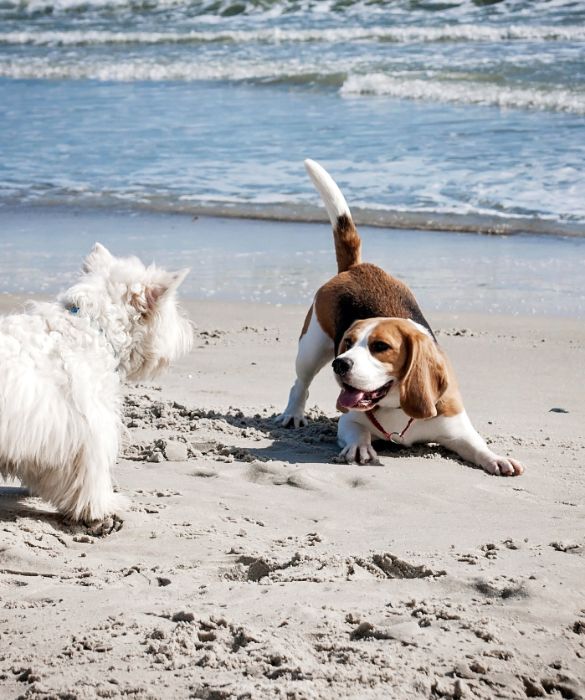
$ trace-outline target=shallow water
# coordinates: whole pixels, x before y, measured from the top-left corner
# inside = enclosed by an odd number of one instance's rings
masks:
[[[342,184],[351,205],[377,215],[379,221],[415,225],[446,228],[497,228],[494,221],[528,231],[567,232],[570,225],[585,233],[585,3],[566,0],[501,0],[313,2],[309,0],[190,2],[175,0],[2,0],[0,14],[0,204],[34,203],[114,206],[118,203],[164,211],[200,211],[202,204],[244,213],[279,206],[279,217],[314,218],[317,199],[301,165],[305,156],[321,160]]]
[[[52,294],[72,283],[83,259],[97,239],[119,255],[138,254],[143,260],[174,268],[191,267],[181,293],[187,298],[253,301],[271,303],[310,303],[316,289],[336,272],[330,225],[205,218],[194,220],[191,216],[116,212],[94,214],[83,209],[0,209],[0,276],[3,292],[23,294]],[[364,259],[375,263],[410,284],[426,314],[436,311],[474,311],[491,313],[585,317],[585,239],[518,235],[508,237],[362,228]]]

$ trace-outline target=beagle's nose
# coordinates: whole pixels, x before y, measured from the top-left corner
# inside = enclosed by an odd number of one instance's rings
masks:
[[[353,361],[348,358],[338,357],[333,361],[332,366],[335,373],[340,376],[344,376],[352,369],[353,365]]]

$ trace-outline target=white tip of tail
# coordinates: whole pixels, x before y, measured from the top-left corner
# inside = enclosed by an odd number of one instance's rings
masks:
[[[327,171],[315,161],[307,159],[304,162],[306,169],[311,179],[321,196],[331,222],[334,228],[339,217],[345,215],[351,218],[351,214],[349,208],[345,199],[339,188]]]

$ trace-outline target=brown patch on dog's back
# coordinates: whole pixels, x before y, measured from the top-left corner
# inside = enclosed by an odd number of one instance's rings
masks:
[[[357,320],[378,317],[393,317],[410,319],[420,324],[432,332],[417,303],[413,294],[403,282],[389,275],[377,266],[367,263],[363,263],[337,275],[319,289],[315,298],[315,312],[322,329],[334,340],[336,353],[341,339],[348,328]]]

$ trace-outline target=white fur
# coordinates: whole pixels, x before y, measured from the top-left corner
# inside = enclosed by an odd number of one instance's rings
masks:
[[[326,363],[334,359],[334,344],[332,340],[322,329],[317,318],[315,309],[313,306],[310,322],[306,332],[300,339],[296,361],[296,380],[290,391],[288,404],[283,413],[276,420],[286,427],[292,423],[296,427],[306,425],[305,410],[309,386],[316,375]]]
[[[113,492],[111,471],[117,455],[120,430],[120,388],[123,381],[151,378],[192,345],[192,325],[178,313],[175,292],[187,272],[170,273],[152,266],[146,267],[136,258],[116,259],[98,243],[85,261],[83,273],[76,284],[60,296],[57,302],[32,304],[27,313],[0,317],[0,475],[17,477],[37,495],[52,503],[62,513],[73,520],[89,522],[102,519],[119,510],[124,502]]]
[[[454,416],[439,416],[425,420],[415,420],[408,428],[402,439],[395,437],[395,441],[408,447],[416,443],[437,443],[452,451],[465,460],[482,468],[490,474],[507,476],[522,472],[523,468],[516,460],[500,456],[491,451],[483,439],[474,428],[466,412],[462,412]],[[349,461],[367,462],[376,459],[377,455],[371,445],[372,437],[385,440],[386,436],[377,429],[363,412],[351,411],[341,416],[338,429],[338,440],[342,450],[341,454]],[[380,406],[376,412],[376,418],[387,434],[400,433],[408,426],[409,416],[400,409]]]
[[[316,162],[307,158],[304,162],[307,171],[310,177],[321,196],[331,222],[334,228],[339,217],[345,215],[351,218],[351,214],[346,201],[338,186],[326,170]]]
[[[428,328],[417,322],[412,319],[407,319],[410,323],[416,327],[419,331],[430,337],[432,337],[432,336]]]
[[[376,390],[395,378],[388,371],[387,366],[372,355],[369,350],[369,338],[371,333],[381,320],[377,318],[365,326],[353,346],[337,357],[349,359],[354,363],[351,370],[343,376],[343,381],[353,387],[368,392]]]

